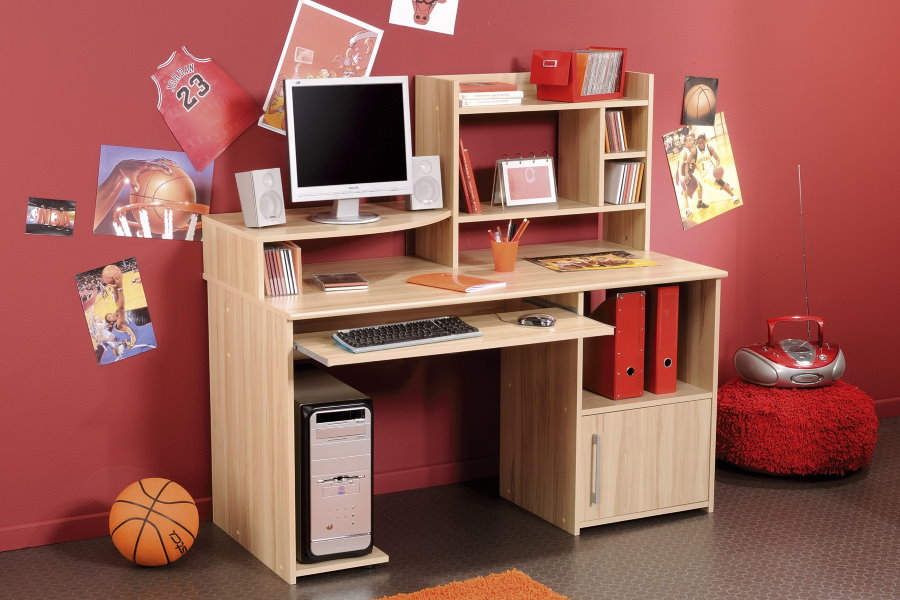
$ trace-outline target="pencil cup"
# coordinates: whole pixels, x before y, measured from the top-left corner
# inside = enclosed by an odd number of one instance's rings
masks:
[[[494,265],[495,272],[509,272],[514,270],[517,255],[518,241],[513,241],[501,242],[491,241],[491,247],[493,255]]]

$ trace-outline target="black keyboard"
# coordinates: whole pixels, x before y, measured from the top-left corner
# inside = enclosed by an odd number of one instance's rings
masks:
[[[388,349],[481,336],[482,332],[456,316],[445,316],[433,318],[340,330],[334,333],[332,337],[338,345],[351,352],[357,353]]]

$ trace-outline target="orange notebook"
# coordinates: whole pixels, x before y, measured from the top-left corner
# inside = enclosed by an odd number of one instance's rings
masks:
[[[474,292],[506,286],[506,282],[486,279],[457,273],[442,272],[440,273],[429,273],[412,276],[406,280],[409,283],[445,289],[462,292]]]

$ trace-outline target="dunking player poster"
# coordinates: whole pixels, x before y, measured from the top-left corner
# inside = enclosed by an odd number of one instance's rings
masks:
[[[148,308],[141,275],[134,257],[95,268],[75,276],[76,283],[98,365],[104,365],[119,361],[156,348],[156,340]]]
[[[369,76],[384,31],[314,2],[302,0],[298,3],[264,106],[264,113],[257,123],[262,127],[285,135],[284,92],[284,79],[354,77]]]

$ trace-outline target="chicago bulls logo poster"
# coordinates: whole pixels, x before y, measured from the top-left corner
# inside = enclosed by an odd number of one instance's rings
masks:
[[[440,33],[452,35],[454,33],[457,10],[459,0],[393,0],[389,19],[389,23]]]

